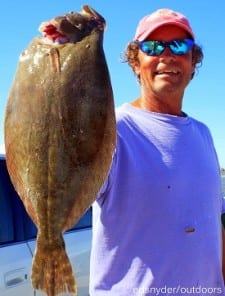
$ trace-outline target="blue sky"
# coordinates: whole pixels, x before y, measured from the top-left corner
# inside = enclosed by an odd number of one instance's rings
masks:
[[[185,92],[183,110],[190,115],[206,123],[211,130],[221,166],[225,168],[225,81],[224,77],[225,61],[225,40],[224,36],[225,20],[225,2],[219,0],[209,1],[154,0],[143,0],[133,1],[129,0],[115,1],[91,0],[84,2],[79,0],[35,1],[4,1],[1,5],[1,13],[0,24],[2,29],[1,34],[0,79],[0,144],[4,143],[3,129],[4,115],[7,97],[17,65],[19,55],[26,47],[33,37],[39,35],[38,27],[41,22],[61,14],[72,11],[79,11],[83,4],[89,4],[106,18],[107,28],[105,32],[104,47],[112,82],[116,106],[134,100],[139,94],[139,86],[131,70],[126,63],[121,63],[120,56],[127,44],[133,37],[138,22],[140,18],[156,9],[166,7],[182,12],[189,18],[196,36],[196,41],[203,47],[204,55],[203,64]]]

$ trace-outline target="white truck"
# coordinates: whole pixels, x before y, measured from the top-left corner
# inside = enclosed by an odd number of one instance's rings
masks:
[[[11,182],[7,171],[5,157],[4,153],[0,153],[0,158],[0,296],[37,296],[45,294],[32,288],[30,279],[32,262],[35,246],[35,241],[37,230],[31,219],[28,216],[20,199],[16,193]],[[88,296],[89,278],[89,265],[91,238],[91,223],[92,217],[90,209],[71,230],[67,231],[64,235],[67,253],[72,264],[78,286],[78,296]]]

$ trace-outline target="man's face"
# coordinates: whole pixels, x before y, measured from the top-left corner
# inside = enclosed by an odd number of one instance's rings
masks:
[[[176,55],[171,52],[169,48],[166,48],[162,54],[158,56],[150,56],[139,50],[139,64],[135,65],[135,70],[136,74],[140,76],[140,80],[141,86],[145,93],[150,96],[153,95],[159,97],[165,94],[169,95],[175,94],[179,95],[183,95],[184,90],[189,82],[194,71],[194,66],[192,62],[192,51],[190,50],[187,54],[181,55]],[[166,25],[159,28],[152,33],[150,35],[146,40],[151,40],[170,41],[174,39],[183,39],[188,38],[187,32],[178,27],[171,25]]]

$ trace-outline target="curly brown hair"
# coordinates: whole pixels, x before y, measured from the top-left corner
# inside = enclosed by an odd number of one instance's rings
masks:
[[[125,51],[123,54],[122,59],[123,62],[127,62],[134,72],[136,74],[134,70],[134,64],[138,62],[138,58],[139,46],[137,42],[133,41],[129,42]],[[195,67],[195,70],[200,67],[202,64],[203,56],[203,52],[202,47],[195,43],[193,46],[192,51],[192,60]],[[192,74],[191,80],[194,77],[195,73],[195,71]],[[137,77],[139,81],[140,81],[139,77]]]

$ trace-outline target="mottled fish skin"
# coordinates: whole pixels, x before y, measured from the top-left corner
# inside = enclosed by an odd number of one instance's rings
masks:
[[[34,288],[45,291],[48,296],[53,296],[66,292],[76,296],[77,290],[71,266],[66,253],[62,232],[73,226],[90,206],[106,177],[111,164],[116,138],[115,118],[113,96],[108,69],[103,49],[103,38],[105,22],[103,18],[89,6],[84,6],[82,12],[69,14],[53,20],[64,33],[61,21],[71,23],[65,28],[71,42],[63,44],[43,44],[42,38],[38,37],[34,38],[25,51],[21,54],[14,80],[11,87],[8,99],[5,118],[5,139],[7,167],[13,184],[23,202],[28,213],[37,226],[38,230],[35,254],[32,267],[32,283]],[[70,24],[77,24],[73,29]]]

